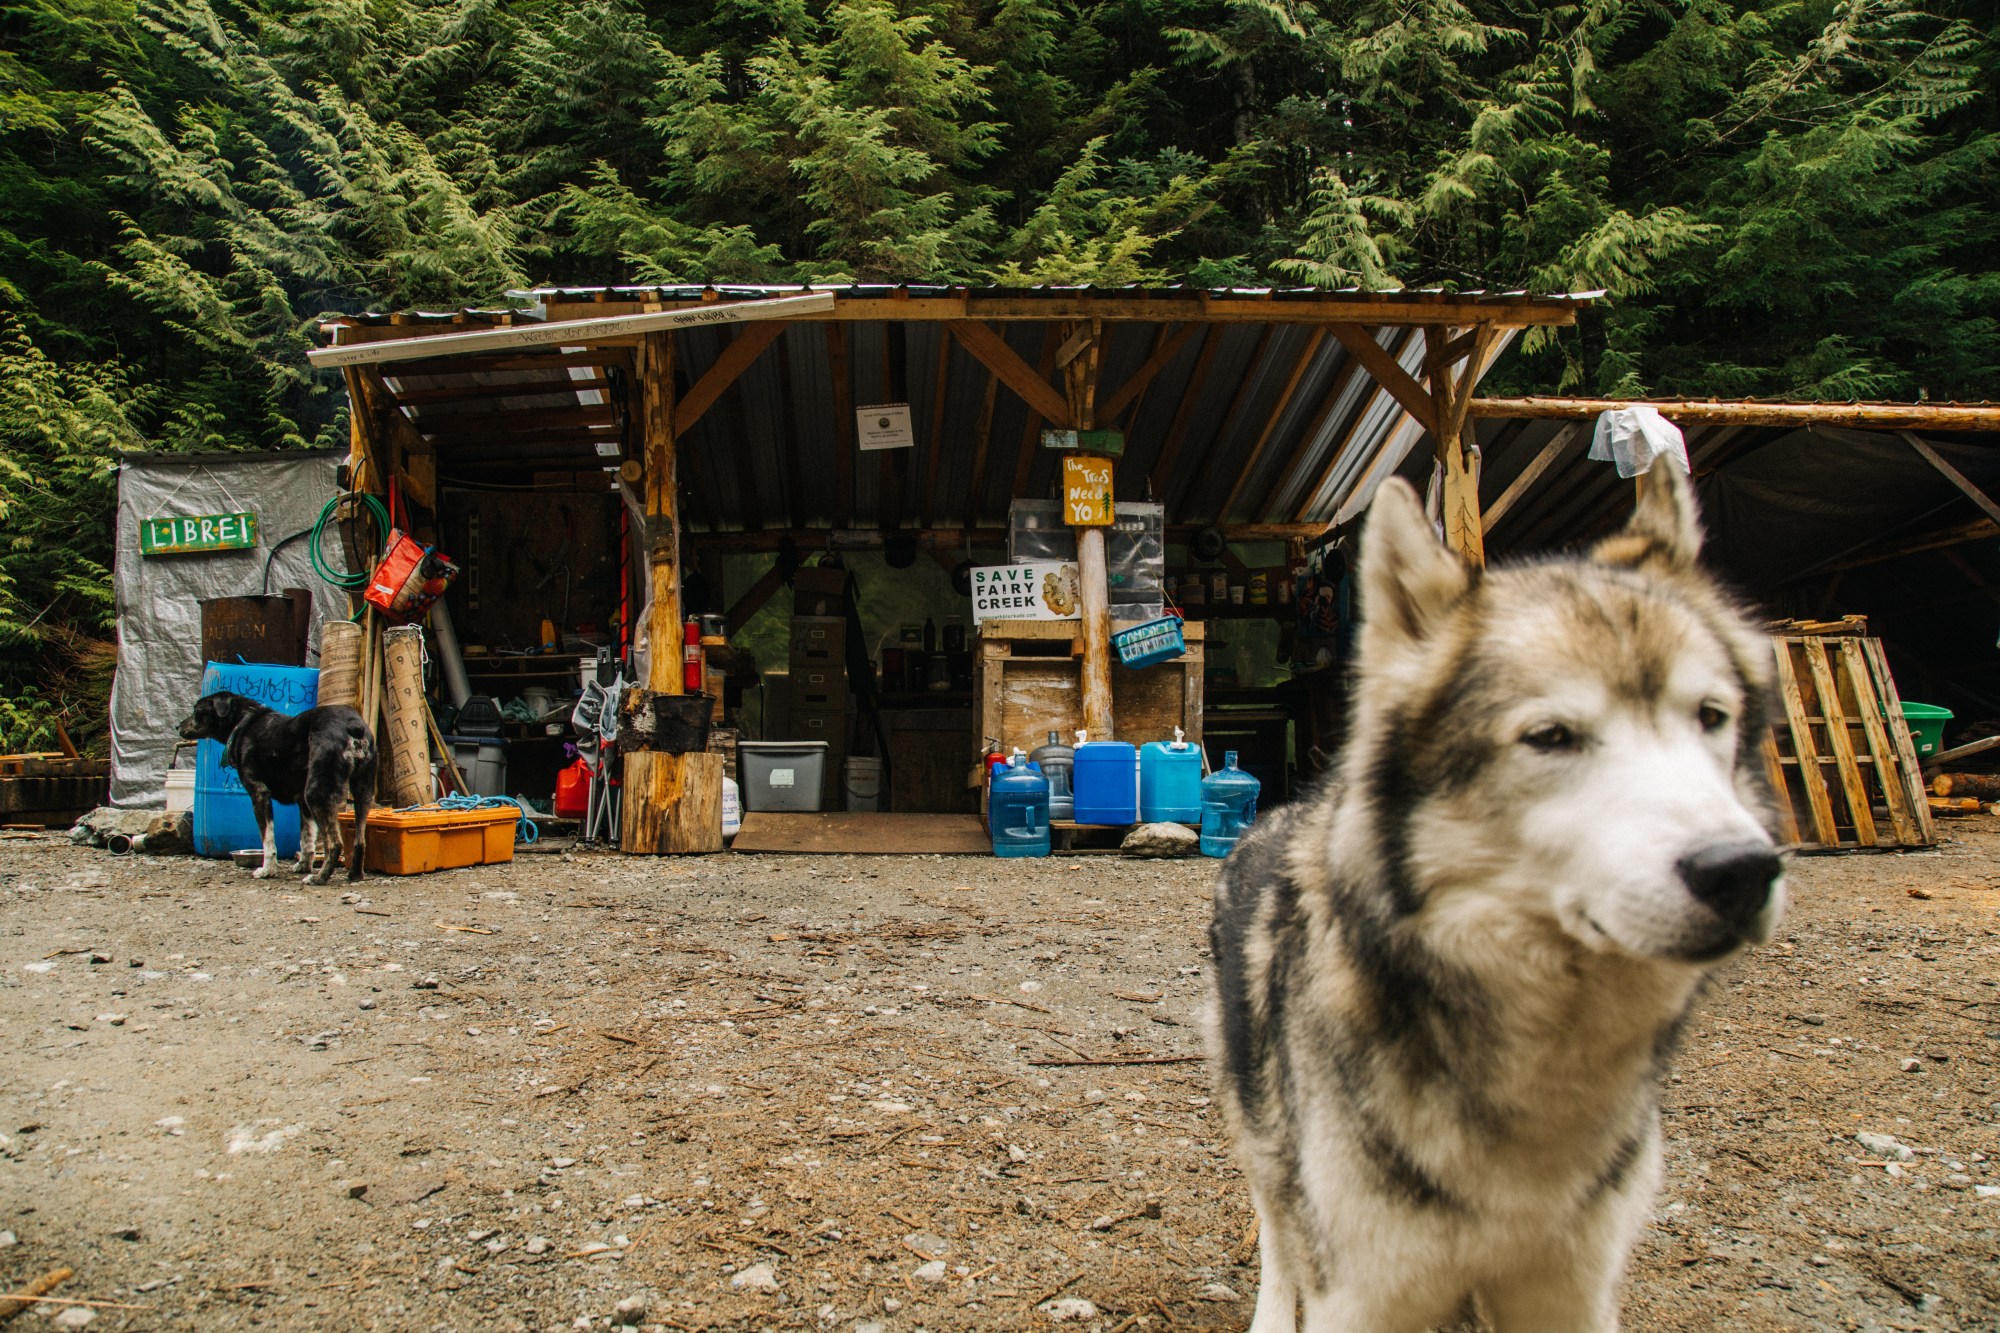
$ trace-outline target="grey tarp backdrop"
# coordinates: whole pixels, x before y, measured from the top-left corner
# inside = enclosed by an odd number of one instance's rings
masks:
[[[118,807],[158,807],[164,805],[164,776],[178,738],[176,729],[196,697],[201,677],[200,599],[264,592],[266,561],[277,544],[312,527],[325,503],[338,490],[336,471],[343,455],[337,450],[298,450],[273,453],[168,455],[127,454],[121,457],[114,574],[118,631],[117,669],[111,696],[111,801]],[[248,550],[149,557],[140,555],[139,523],[142,518],[191,516],[251,512],[257,520],[257,547]],[[322,581],[311,569],[306,536],[279,550],[269,569],[269,591],[298,587],[312,588],[315,612],[311,643],[317,651],[319,621],[347,616],[347,595]],[[326,536],[326,557],[337,569],[346,566],[334,536]]]

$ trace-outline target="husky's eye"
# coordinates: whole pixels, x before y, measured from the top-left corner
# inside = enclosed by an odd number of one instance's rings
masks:
[[[1579,738],[1571,728],[1559,723],[1549,723],[1533,728],[1520,737],[1522,743],[1540,752],[1549,753],[1573,750],[1579,747]]]
[[[1698,711],[1698,719],[1705,732],[1714,733],[1725,727],[1730,721],[1730,715],[1720,707],[1710,703],[1704,703]]]

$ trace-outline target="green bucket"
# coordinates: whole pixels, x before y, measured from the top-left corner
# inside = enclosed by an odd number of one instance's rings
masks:
[[[1944,724],[1955,716],[1951,710],[1941,707],[1912,701],[1904,700],[1901,707],[1915,745],[1919,760],[1928,759],[1942,748]]]

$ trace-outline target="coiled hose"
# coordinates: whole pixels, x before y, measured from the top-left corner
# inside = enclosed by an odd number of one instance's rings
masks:
[[[371,577],[372,568],[350,574],[337,571],[327,560],[322,551],[322,536],[344,499],[359,499],[375,522],[379,533],[385,543],[392,528],[387,510],[377,496],[364,492],[342,492],[327,501],[311,531],[308,554],[314,571],[328,584],[349,591],[365,587]]]

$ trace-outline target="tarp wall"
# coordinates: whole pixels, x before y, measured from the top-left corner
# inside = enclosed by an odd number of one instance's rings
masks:
[[[338,450],[303,450],[264,454],[126,455],[120,465],[114,578],[118,624],[117,669],[111,696],[111,801],[119,807],[163,807],[164,774],[172,758],[178,727],[199,692],[201,673],[200,599],[264,592],[266,560],[279,542],[310,529],[337,486]],[[139,554],[139,523],[142,518],[194,516],[239,512],[257,516],[257,547],[247,550],[149,557]],[[315,614],[310,640],[316,654],[321,620],[347,615],[347,595],[323,582],[311,569],[306,537],[279,550],[269,569],[269,591],[299,586],[312,589]],[[345,563],[330,535],[326,556],[338,569]]]

